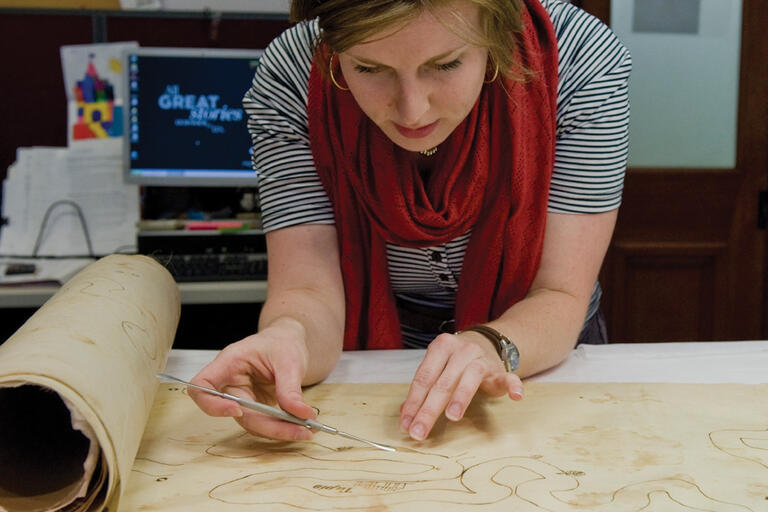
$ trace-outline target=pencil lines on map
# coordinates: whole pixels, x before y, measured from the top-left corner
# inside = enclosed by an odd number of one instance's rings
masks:
[[[79,293],[96,297],[107,297],[115,292],[125,292],[126,290],[124,285],[118,281],[109,278],[101,277],[89,282],[79,290]]]
[[[316,456],[299,462],[294,456],[279,462],[272,460],[270,471],[254,472],[242,477],[224,482],[211,489],[209,495],[212,499],[229,504],[252,505],[278,503],[306,510],[364,510],[375,496],[375,502],[390,505],[418,501],[484,505],[498,502],[512,496],[514,487],[496,476],[510,463],[506,458],[489,461],[467,467],[441,456],[419,453],[398,453],[400,460],[380,458],[377,452],[364,448],[343,452],[349,455],[351,451],[359,452],[351,459]]]
[[[165,466],[172,466],[179,467],[185,465],[182,463],[173,463],[163,462],[151,459],[152,458],[142,457],[136,457],[135,461],[136,460],[141,460],[149,462],[155,464],[157,464]],[[141,472],[143,471],[139,471],[137,472]]]
[[[538,455],[501,457],[477,461],[463,454],[455,458],[398,447],[397,456],[363,448],[341,450],[315,443],[311,449],[279,454],[266,450],[253,457],[255,463],[264,457],[270,471],[255,471],[221,483],[212,488],[208,494],[211,499],[233,505],[281,505],[301,510],[375,510],[379,505],[392,506],[419,503],[466,505],[489,505],[508,500],[521,500],[539,510],[556,511],[592,510],[598,512],[625,511],[640,512],[652,504],[677,505],[695,510],[708,510],[722,512],[750,512],[749,507],[723,501],[709,495],[694,483],[680,478],[660,479],[630,483],[611,493],[578,494],[582,479],[589,476],[577,469],[564,469],[548,462]],[[233,445],[212,447],[205,451],[210,455],[231,458]]]
[[[139,470],[134,469],[133,471],[137,473],[152,477],[158,479],[155,481],[164,481],[166,480],[171,476],[169,475],[153,474],[145,471]]]
[[[139,453],[133,472],[151,477],[162,486],[167,479],[185,480],[187,465],[206,457],[211,468],[227,468],[231,478],[213,478],[206,486],[208,499],[235,507],[279,506],[286,510],[311,511],[336,510],[374,511],[386,507],[411,507],[415,504],[457,507],[491,505],[503,503],[505,507],[526,506],[526,510],[558,512],[642,512],[650,509],[731,512],[756,512],[747,506],[728,502],[708,493],[696,482],[682,476],[628,482],[620,488],[599,491],[584,483],[595,477],[580,468],[559,467],[547,461],[540,455],[514,455],[491,458],[478,457],[465,452],[453,457],[399,446],[396,455],[362,447],[330,446],[316,442],[298,443],[265,440],[242,433],[212,443],[206,441],[211,435],[156,439],[164,448],[164,457],[147,457],[148,453]],[[739,438],[742,447],[763,449],[758,431],[720,431],[711,437],[727,434],[727,439]]]
[[[640,512],[652,505],[661,510],[668,509],[673,503],[684,508],[699,511],[726,512],[754,512],[751,508],[741,505],[720,500],[708,495],[696,484],[680,478],[663,479],[646,481],[624,486],[613,493],[609,507],[594,510],[606,511],[616,510],[615,506],[622,506],[617,510],[630,510],[634,512]]]
[[[271,467],[270,471],[254,472],[217,485],[208,494],[214,500],[233,505],[262,505],[279,504],[301,510],[356,510],[377,509],[373,504],[390,506],[420,503],[441,503],[457,505],[489,505],[517,498],[540,510],[553,511],[590,510],[604,512],[618,510],[640,512],[651,504],[672,503],[694,510],[706,510],[722,512],[749,512],[750,508],[716,499],[708,495],[694,483],[675,478],[639,482],[627,485],[612,493],[593,494],[585,501],[576,494],[581,485],[578,477],[587,476],[579,470],[564,470],[535,456],[512,456],[486,460],[465,467],[454,460],[441,459],[441,464],[430,464],[433,468],[427,472],[400,472],[411,463],[431,459],[434,455],[414,452],[415,460],[400,461],[377,459],[390,464],[401,462],[401,467],[390,466],[363,470],[350,460],[343,466],[334,466],[331,460],[316,456],[312,459],[326,463],[318,466],[298,466],[296,460],[289,460],[280,468]]]
[[[713,445],[719,450],[731,456],[754,462],[762,466],[763,468],[768,469],[768,429],[762,430],[750,430],[724,429],[709,433],[709,438]]]
[[[156,361],[159,356],[159,347],[151,334],[157,328],[158,322],[157,317],[146,308],[126,300],[125,294],[128,290],[125,285],[118,280],[105,277],[96,277],[79,286],[78,293],[86,296],[102,298],[107,301],[119,301],[125,308],[125,314],[127,318],[121,320],[121,329],[132,346],[150,361]],[[115,271],[128,279],[140,278],[141,274],[134,271],[126,264],[120,266],[128,268]]]
[[[298,451],[276,453],[261,443],[254,443],[252,438],[241,437],[239,441],[209,448],[207,454],[227,458],[243,458],[243,451],[252,453],[248,464],[262,462],[269,465],[270,471],[254,471],[217,485],[210,490],[209,497],[217,501],[234,505],[257,505],[280,504],[302,510],[364,510],[373,502],[390,506],[413,502],[444,503],[474,505],[488,505],[505,500],[516,494],[539,508],[548,509],[538,501],[543,489],[548,500],[554,500],[549,490],[571,491],[579,487],[579,481],[573,476],[584,474],[577,470],[564,470],[541,460],[539,456],[513,456],[469,462],[473,457],[463,453],[454,458],[400,447],[395,456],[364,448],[339,447],[331,448],[317,443]],[[264,447],[260,450],[252,450],[259,444]]]

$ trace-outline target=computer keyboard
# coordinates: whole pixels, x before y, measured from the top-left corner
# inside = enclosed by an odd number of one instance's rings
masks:
[[[227,281],[266,280],[267,276],[267,261],[266,254],[256,253],[189,254],[155,254],[149,255],[167,268],[177,282]]]

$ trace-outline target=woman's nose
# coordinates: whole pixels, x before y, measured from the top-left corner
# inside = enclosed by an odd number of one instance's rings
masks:
[[[429,86],[417,78],[402,78],[399,82],[399,86],[396,101],[396,106],[400,124],[409,127],[418,127],[425,119],[425,114],[429,111],[430,105],[430,91]]]

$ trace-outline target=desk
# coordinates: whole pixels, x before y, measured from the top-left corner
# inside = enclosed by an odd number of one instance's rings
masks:
[[[738,383],[751,384],[768,383],[768,341],[734,341],[728,342],[654,343],[595,345],[582,345],[576,348],[562,364],[529,379],[533,381],[552,382],[660,382],[683,383]],[[325,382],[350,382],[355,383],[378,382],[409,382],[424,354],[425,350],[343,351],[340,361]],[[171,350],[165,372],[188,380],[216,356],[217,351],[205,350]]]
[[[256,330],[256,322],[260,306],[266,299],[266,281],[228,281],[226,282],[191,282],[179,284],[182,306],[182,314],[177,331],[175,346],[193,349],[216,349],[250,334]],[[59,285],[26,285],[24,286],[0,286],[0,344],[9,337],[45,302],[60,289]]]
[[[241,303],[263,303],[266,298],[266,281],[229,281],[225,282],[205,282],[179,283],[182,304],[218,304]],[[61,288],[55,285],[30,285],[28,286],[12,286],[0,287],[0,308],[35,308],[40,306]]]

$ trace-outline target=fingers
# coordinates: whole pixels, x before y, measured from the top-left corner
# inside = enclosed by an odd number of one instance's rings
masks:
[[[451,402],[449,416],[460,417],[477,389],[480,382],[485,371],[473,362],[483,355],[477,346],[465,343],[452,335],[440,335],[428,347],[426,356],[417,370],[401,411],[401,428],[409,433],[415,440],[423,440],[428,435],[437,419]],[[451,400],[465,372],[467,376],[459,390],[459,396],[455,400]]]
[[[243,411],[239,405],[233,401],[211,395],[196,389],[189,387],[188,394],[202,411],[211,416],[218,417],[229,417],[238,418],[243,416]],[[204,384],[199,384],[195,381],[194,383],[202,386]]]
[[[497,397],[506,394],[514,401],[520,401],[523,397],[523,385],[519,377],[512,373],[506,373],[496,374],[494,376],[483,381],[480,387],[481,391],[490,396]]]
[[[505,372],[499,361],[478,345],[459,339],[456,335],[446,335],[438,336],[430,345],[424,360],[417,370],[407,397],[401,408],[401,428],[417,441],[425,439],[442,413],[450,420],[457,421],[463,417],[472,399],[479,389],[492,396],[499,396],[507,394],[514,400],[522,400],[522,383],[516,375]]]
[[[190,380],[192,384],[217,390],[223,392],[229,392],[229,388],[236,384],[232,379],[234,372],[233,367],[235,363],[231,354],[222,351],[213,362],[205,367]],[[187,391],[189,395],[202,411],[209,415],[217,417],[240,417],[244,415],[240,406],[233,401],[218,397],[190,387]]]
[[[303,426],[291,423],[264,415],[260,413],[246,410],[243,416],[235,419],[245,430],[252,434],[263,437],[277,440],[292,441],[308,440],[312,438],[313,432],[309,429]]]
[[[453,392],[452,396],[448,397],[448,402],[445,410],[445,414],[447,418],[453,421],[458,421],[463,417],[467,407],[476,393],[487,371],[487,367],[481,360],[475,359],[468,364],[460,377],[460,381]]]
[[[314,410],[303,401],[301,384],[305,372],[303,360],[290,346],[283,345],[281,350],[266,350],[256,337],[250,337],[227,347],[192,379],[192,383],[251,400],[272,404],[276,403],[285,411],[303,418],[315,418]],[[311,439],[313,432],[305,427],[271,417],[243,407],[232,401],[189,388],[189,395],[204,412],[212,416],[224,416],[233,417],[247,431],[258,436],[287,441]]]
[[[410,433],[413,438],[422,438],[423,425],[417,428],[413,421],[429,392],[443,371],[450,355],[450,351],[439,345],[440,336],[428,346],[425,358],[418,367],[413,379],[406,399],[401,407],[400,422],[401,429]]]

